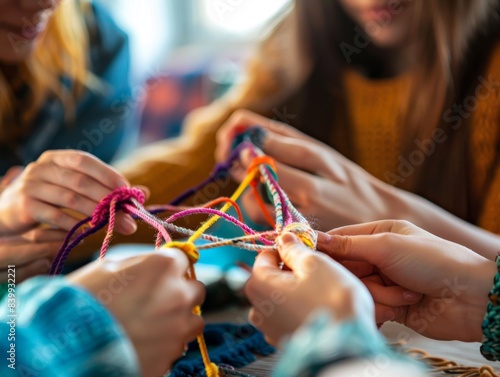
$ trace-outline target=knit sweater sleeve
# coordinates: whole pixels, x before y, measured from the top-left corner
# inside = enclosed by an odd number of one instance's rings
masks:
[[[118,169],[129,179],[132,185],[143,185],[150,189],[151,195],[146,204],[164,204],[208,177],[215,164],[214,154],[216,146],[216,135],[218,130],[237,109],[247,109],[268,116],[273,116],[272,109],[280,105],[290,93],[302,83],[308,72],[308,65],[301,56],[299,49],[296,14],[293,9],[287,13],[268,37],[264,40],[248,63],[244,82],[234,87],[227,95],[207,106],[196,110],[189,114],[185,120],[181,137],[158,142],[141,149],[117,165]],[[154,243],[153,231],[145,226],[141,226],[134,236],[127,237],[115,236],[113,243]],[[225,183],[198,193],[194,201],[199,205],[215,197],[224,195],[235,186]],[[70,259],[76,259],[98,249],[104,236],[101,232],[87,240],[77,248]],[[283,56],[287,56],[287,64],[283,64]]]
[[[132,345],[122,328],[105,308],[93,297],[83,290],[73,287],[63,278],[38,277],[29,280],[9,292],[0,303],[0,347],[4,356],[0,368],[0,375],[5,376],[73,377],[128,376],[139,376],[139,369],[136,355]]]

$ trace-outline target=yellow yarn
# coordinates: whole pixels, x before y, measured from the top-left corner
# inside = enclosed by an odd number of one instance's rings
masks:
[[[317,238],[317,233],[310,227],[304,224],[300,223],[291,223],[284,228],[282,232],[290,232],[296,235],[305,245],[313,250],[316,250]]]
[[[200,255],[199,252],[194,244],[190,242],[181,242],[173,241],[168,243],[163,247],[166,248],[177,248],[183,251],[189,259],[192,264],[196,263],[199,259]]]

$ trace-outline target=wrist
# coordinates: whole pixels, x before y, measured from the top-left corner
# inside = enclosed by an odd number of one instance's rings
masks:
[[[494,278],[497,272],[496,263],[487,260],[478,267],[474,267],[468,266],[468,268],[475,272],[471,278],[471,284],[474,288],[472,291],[470,304],[468,305],[467,312],[465,315],[468,318],[467,323],[469,326],[469,333],[474,341],[480,342],[483,337],[482,325],[486,314],[489,300],[489,294],[494,284]]]

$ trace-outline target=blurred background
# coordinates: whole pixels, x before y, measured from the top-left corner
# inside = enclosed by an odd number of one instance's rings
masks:
[[[241,79],[245,61],[255,46],[271,26],[279,13],[290,4],[291,0],[142,0],[100,0],[109,10],[120,27],[129,35],[132,61],[133,101],[139,106],[140,130],[136,143],[142,145],[161,139],[176,136],[180,132],[183,118],[189,111],[212,101],[220,96]]]

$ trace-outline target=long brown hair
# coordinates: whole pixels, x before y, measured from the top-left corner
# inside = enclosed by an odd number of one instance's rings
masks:
[[[9,142],[15,142],[18,137],[27,135],[31,128],[31,122],[35,114],[42,106],[48,96],[54,96],[62,102],[66,111],[66,115],[71,115],[75,108],[75,101],[87,87],[94,87],[98,84],[88,68],[88,54],[89,36],[85,22],[84,15],[90,16],[90,3],[83,0],[70,0],[61,2],[49,21],[46,29],[29,57],[19,65],[19,80],[28,87],[28,94],[21,104],[17,102],[15,94],[0,69],[0,141]],[[70,86],[62,82],[62,78],[69,79]]]
[[[437,127],[442,127],[449,137],[447,141],[437,146],[436,151],[410,176],[399,182],[398,186],[421,195],[458,216],[474,223],[481,203],[471,202],[468,168],[469,154],[468,149],[469,127],[463,126],[451,132],[451,125],[443,120],[443,113],[455,103],[459,103],[477,83],[477,79],[499,37],[500,25],[498,14],[500,0],[414,0],[414,32],[418,37],[414,53],[419,57],[419,64],[413,76],[403,133],[403,156],[407,156],[415,147],[413,140],[428,138]],[[304,85],[290,101],[299,115],[296,126],[312,136],[321,140],[333,140],[332,146],[351,159],[357,161],[347,114],[342,118],[344,97],[342,93],[341,74],[347,63],[339,46],[346,41],[353,41],[359,31],[354,22],[343,10],[337,0],[296,0],[295,5],[299,20],[299,32],[304,53],[311,58],[313,68]],[[349,67],[358,68],[367,75],[375,77],[384,73],[385,61],[382,57],[391,51],[382,51],[371,43],[360,53],[350,55]],[[337,118],[342,117],[334,129],[330,128],[334,113]]]

